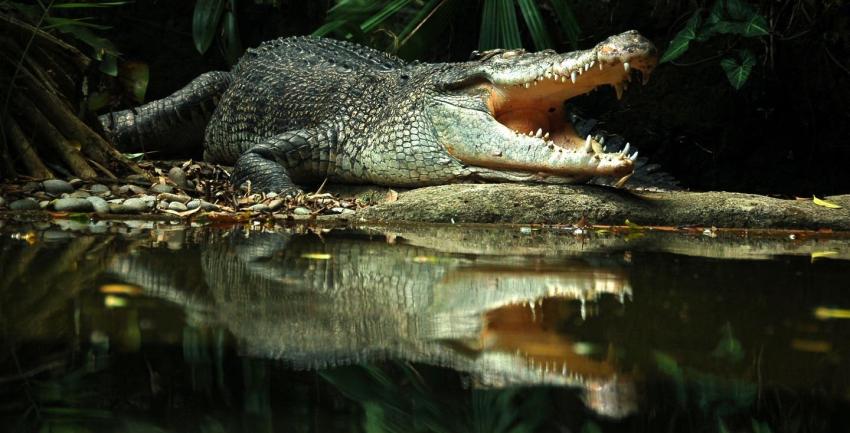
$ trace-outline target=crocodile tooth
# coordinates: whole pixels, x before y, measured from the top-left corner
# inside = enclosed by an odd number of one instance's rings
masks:
[[[620,151],[620,155],[626,155],[630,149],[630,143],[627,142],[625,146],[621,152]]]
[[[538,83],[539,82],[535,80],[533,83],[533,84],[535,87]]]
[[[547,131],[543,136],[544,139],[547,140],[549,139],[550,135],[549,131],[548,133]]]
[[[567,77],[562,75],[560,78],[560,81],[563,83],[565,83],[567,79]]]
[[[637,151],[629,157],[629,160],[634,161],[637,159],[638,155],[638,151]]]
[[[543,128],[538,128],[537,133],[536,131],[535,137],[538,138],[542,137],[543,134],[542,129]]]
[[[593,67],[596,63],[596,61],[595,60],[591,60],[589,64],[588,65],[588,69]]]
[[[584,144],[581,149],[582,150],[586,153],[592,153],[594,149],[593,150],[592,140],[589,134],[586,139]]]
[[[627,72],[627,74],[630,70],[630,66],[629,62],[624,62],[623,65],[625,72]]]
[[[599,143],[604,145],[605,143],[605,138],[604,136],[600,136],[598,140],[596,140],[600,142]]]
[[[593,149],[595,155],[599,155],[603,153],[602,146],[596,141],[591,139],[589,134],[587,140],[589,140]]]
[[[586,73],[590,68],[592,65],[592,63],[586,63],[583,68]]]
[[[533,136],[534,135],[534,131],[532,130],[530,131],[529,131],[527,135],[529,136]]]
[[[611,85],[615,88],[615,90],[617,95],[617,99],[620,100],[622,99],[623,91],[623,84],[622,82]]]
[[[603,62],[600,61],[599,63],[599,67],[600,71],[603,70]]]
[[[573,84],[575,84],[577,77],[577,73],[574,71],[572,71],[570,75],[570,78]]]
[[[522,85],[526,88],[528,88],[532,85],[531,84],[527,82]]]

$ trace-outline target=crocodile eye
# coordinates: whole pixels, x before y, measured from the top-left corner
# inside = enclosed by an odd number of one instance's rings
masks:
[[[500,56],[504,59],[509,59],[515,57],[516,57],[525,53],[525,50],[519,49],[515,50],[511,50],[505,51]]]

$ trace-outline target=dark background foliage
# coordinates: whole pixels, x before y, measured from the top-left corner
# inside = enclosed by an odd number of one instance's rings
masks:
[[[321,28],[329,37],[348,38],[399,53],[402,57],[431,61],[462,61],[480,45],[500,42],[503,46],[513,41],[500,20],[506,11],[514,14],[519,43],[530,50],[541,45],[541,31],[547,44],[560,51],[588,47],[611,34],[634,28],[655,42],[663,52],[697,14],[704,23],[717,2],[729,7],[724,19],[743,3],[768,27],[753,38],[732,32],[698,35],[680,57],[660,65],[648,86],[635,86],[618,102],[611,88],[575,100],[575,110],[600,121],[604,130],[621,134],[691,189],[712,189],[796,195],[848,192],[850,145],[847,138],[850,121],[850,6],[844,1],[781,0],[717,1],[596,1],[586,0],[548,1],[494,0],[470,1],[263,1],[259,0],[223,1],[222,9],[236,20],[229,26],[223,19],[215,22],[213,41],[203,55],[198,52],[193,36],[193,13],[211,0],[191,1],[142,0],[119,7],[99,9],[97,19],[112,27],[102,33],[120,50],[120,61],[136,60],[148,63],[151,75],[146,100],[164,97],[204,71],[228,68],[235,49],[256,46],[262,41],[277,37],[312,33]],[[746,80],[736,90],[721,63],[726,59],[741,59],[744,51],[755,61]],[[404,4],[377,24],[361,25],[393,3]],[[539,28],[528,25],[526,8],[535,6],[540,19]],[[568,7],[576,22],[564,23],[561,8]],[[335,23],[330,31],[322,25]]]

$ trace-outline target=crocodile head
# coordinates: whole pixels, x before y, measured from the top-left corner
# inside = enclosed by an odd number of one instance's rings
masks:
[[[657,52],[652,43],[634,30],[608,38],[591,49],[560,54],[551,50],[529,53],[522,50],[492,50],[473,54],[473,60],[445,70],[436,78],[439,91],[427,108],[438,140],[450,155],[467,165],[475,175],[488,180],[509,181],[575,182],[598,176],[613,177],[622,183],[632,174],[637,153],[629,154],[627,149],[614,153],[606,153],[602,144],[590,137],[579,137],[564,110],[565,101],[607,85],[613,86],[619,99],[631,78],[639,75],[645,83],[657,62]]]

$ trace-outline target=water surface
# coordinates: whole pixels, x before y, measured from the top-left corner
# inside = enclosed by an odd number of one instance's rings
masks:
[[[516,228],[393,227],[348,229],[237,227],[213,228],[132,223],[96,224],[62,222],[66,225],[19,225],[2,227],[0,291],[0,420],[7,431],[273,432],[388,432],[847,431],[850,411],[850,266],[850,244],[840,240],[654,234],[641,231],[621,234]]]

